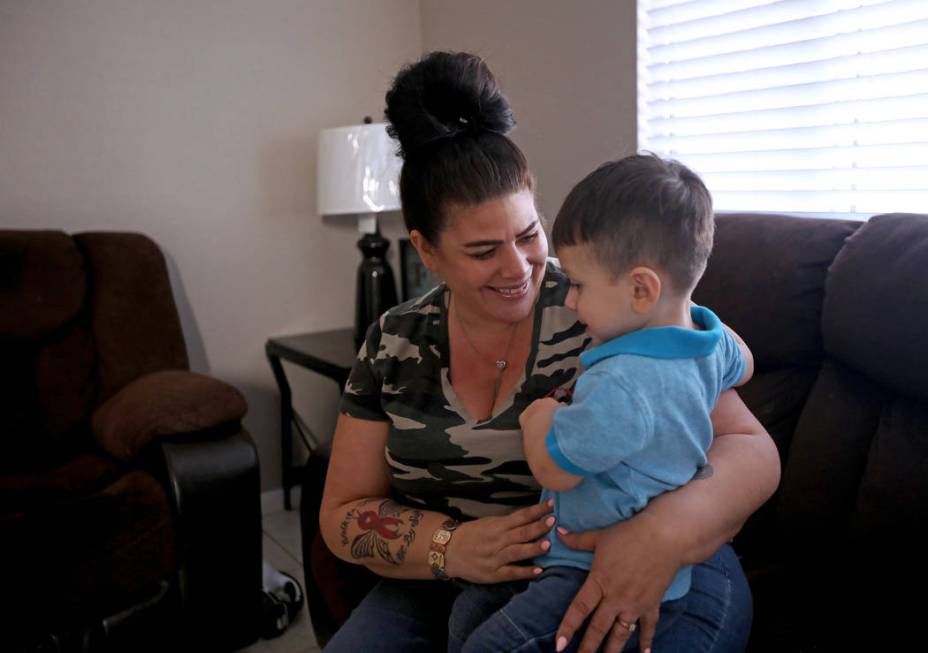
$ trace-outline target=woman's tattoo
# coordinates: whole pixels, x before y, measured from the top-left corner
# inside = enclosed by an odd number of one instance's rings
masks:
[[[377,500],[371,499],[363,501],[348,512],[340,525],[340,537],[342,545],[349,546],[348,527],[351,522],[355,522],[361,533],[352,539],[350,545],[351,554],[355,559],[374,558],[375,554],[388,563],[399,565],[404,561],[409,547],[415,538],[417,527],[422,517],[421,511],[404,506],[390,499],[382,500],[376,511],[369,509],[365,510],[364,506]],[[398,540],[400,545],[394,554],[390,549],[389,542]]]
[[[714,470],[710,463],[709,465],[708,463],[698,468],[692,479],[693,480],[704,480],[709,478],[713,476]]]

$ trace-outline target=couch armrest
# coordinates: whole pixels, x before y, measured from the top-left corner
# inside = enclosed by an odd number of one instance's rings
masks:
[[[152,439],[180,434],[200,432],[228,422],[236,422],[242,418],[247,410],[247,404],[241,393],[232,386],[207,376],[183,370],[166,370],[145,375],[129,383],[95,410],[92,420],[93,433],[99,444],[112,456],[123,461],[132,460]]]
[[[249,434],[234,423],[197,434],[186,434],[182,437],[167,437],[153,443],[143,457],[160,453],[178,518],[179,588],[186,640],[196,650],[232,650],[248,645],[258,637],[260,623],[262,586],[262,542],[259,471],[257,451]]]

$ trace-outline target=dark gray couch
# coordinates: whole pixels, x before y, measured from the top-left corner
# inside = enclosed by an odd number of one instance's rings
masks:
[[[889,650],[894,643],[907,650],[916,643],[914,613],[921,604],[928,491],[928,215],[878,215],[867,223],[754,215],[730,215],[719,218],[715,251],[694,299],[711,307],[751,345],[756,363],[755,377],[740,394],[776,440],[783,465],[782,481],[775,497],[749,521],[735,542],[756,596],[751,651]]]
[[[880,215],[865,223],[741,213],[719,217],[715,250],[694,299],[711,307],[749,342],[756,360],[756,373],[739,394],[775,438],[783,465],[782,483],[776,495],[750,519],[734,542],[751,582],[755,600],[755,619],[750,651],[776,652],[849,651],[924,648],[916,636],[926,545],[922,529],[928,510],[928,215]],[[343,620],[371,581],[368,572],[333,559],[318,536],[318,501],[324,474],[324,460],[314,456],[307,467],[302,496],[306,582],[314,622],[321,641]]]

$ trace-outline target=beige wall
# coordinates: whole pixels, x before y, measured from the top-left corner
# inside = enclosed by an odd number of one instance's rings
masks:
[[[571,186],[600,163],[636,151],[636,0],[421,0],[423,45],[424,50],[452,49],[474,51],[486,59],[499,79],[512,104],[518,125],[512,137],[523,149],[538,180],[539,205],[551,221]]]
[[[413,0],[260,1],[256,0],[56,1],[0,0],[0,227],[129,230],[145,232],[156,240],[168,256],[193,367],[234,383],[244,391],[251,407],[245,423],[259,445],[263,489],[280,487],[277,393],[262,347],[270,335],[346,326],[352,323],[357,233],[351,221],[321,220],[315,209],[315,162],[317,135],[323,128],[359,122],[365,114],[382,115],[384,89],[398,67],[421,52],[418,2]],[[298,390],[306,419],[321,432],[329,431],[334,421],[335,384],[305,376]],[[398,214],[388,218],[390,233],[400,233]]]
[[[315,151],[319,130],[381,115],[385,88],[400,65],[427,49],[466,49],[484,54],[511,98],[519,125],[513,136],[525,150],[538,178],[541,208],[552,217],[571,184],[601,161],[635,149],[634,1],[450,0],[161,0],[152,3],[115,0],[0,0],[0,228],[37,228],[135,230],[152,235],[167,255],[193,367],[222,378],[243,389],[251,407],[245,423],[259,445],[264,490],[280,488],[277,391],[262,349],[268,336],[348,326],[352,322],[357,233],[351,220],[323,219],[315,211]],[[338,393],[334,383],[292,368],[297,407],[312,428],[325,437],[331,432]],[[398,214],[384,219],[386,235],[394,241],[403,231]]]

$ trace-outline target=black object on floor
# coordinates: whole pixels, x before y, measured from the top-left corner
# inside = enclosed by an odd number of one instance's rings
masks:
[[[262,599],[261,638],[270,639],[278,637],[293,623],[304,603],[304,593],[298,581],[292,576],[284,572],[273,570],[274,582],[266,582]],[[265,577],[267,581],[268,574],[266,569]]]

